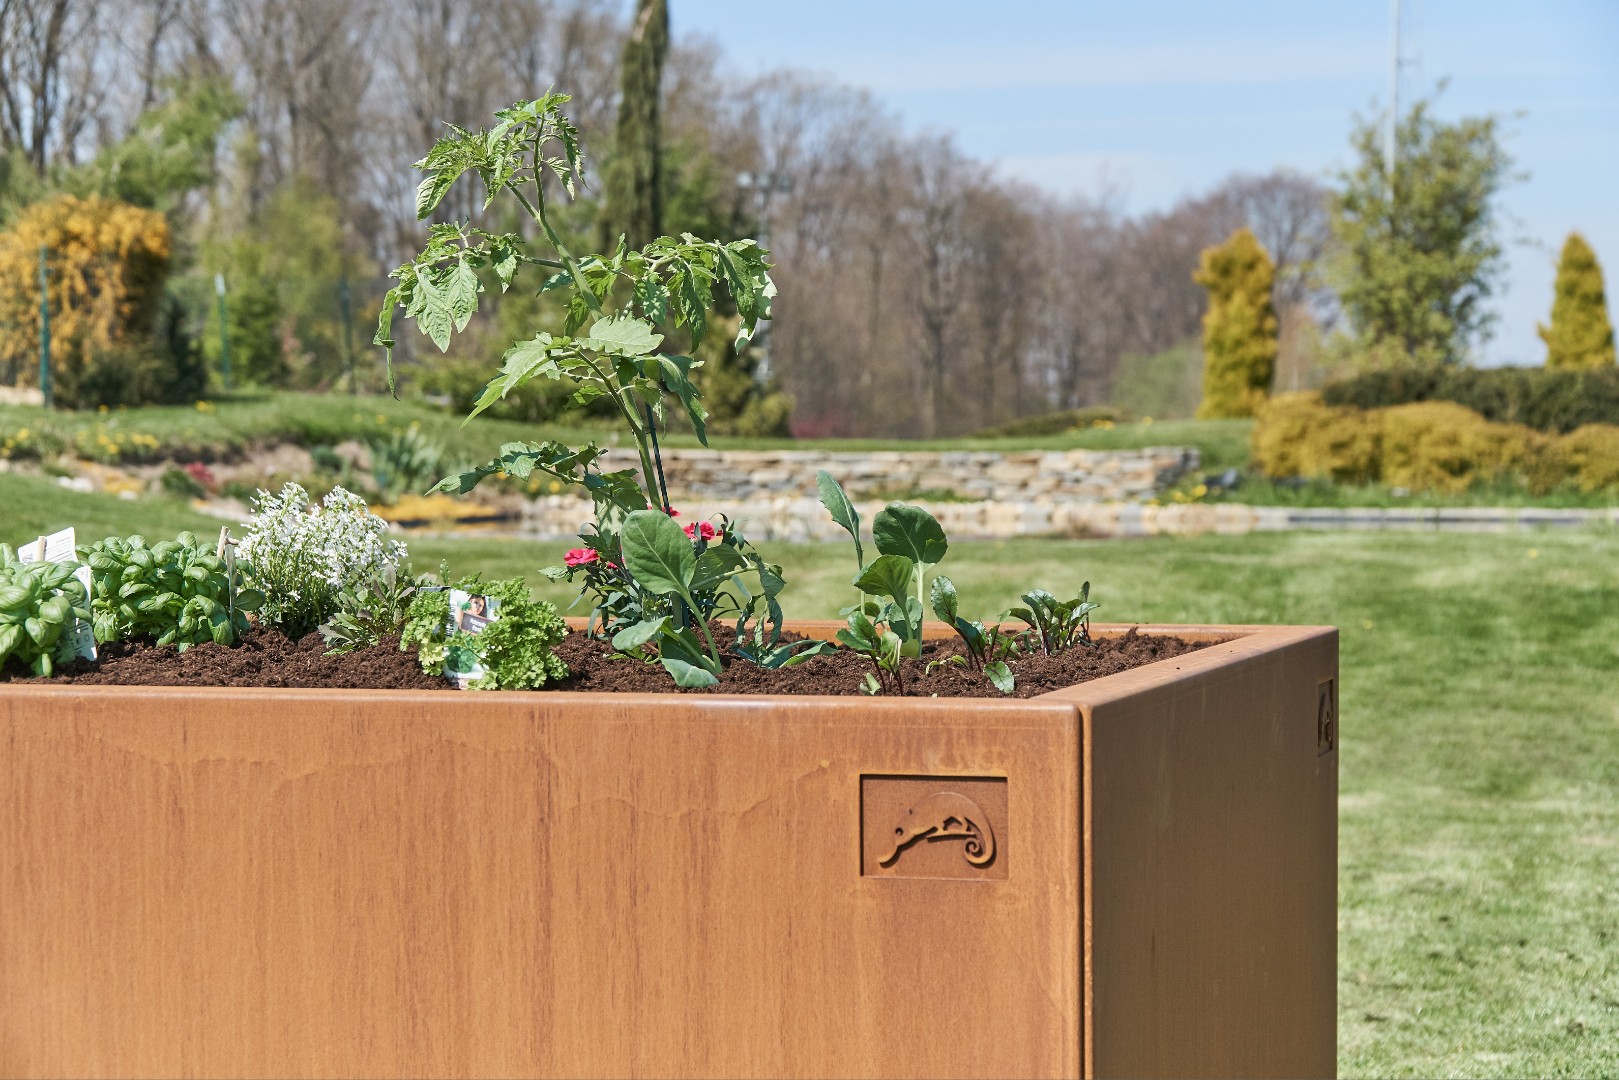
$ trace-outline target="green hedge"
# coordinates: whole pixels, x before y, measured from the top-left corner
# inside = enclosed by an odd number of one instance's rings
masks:
[[[1321,390],[1324,404],[1372,409],[1425,401],[1451,401],[1496,422],[1522,424],[1544,432],[1565,433],[1587,424],[1619,424],[1619,367],[1578,371],[1539,368],[1505,367],[1501,368],[1395,369],[1376,371],[1328,384]]]

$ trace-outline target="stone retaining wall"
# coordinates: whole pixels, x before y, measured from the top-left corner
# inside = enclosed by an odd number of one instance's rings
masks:
[[[834,452],[807,450],[748,451],[685,449],[664,451],[664,471],[672,499],[745,500],[817,496],[816,472],[823,469],[838,479],[853,498],[925,492],[948,492],[960,498],[987,502],[1146,500],[1199,465],[1198,451],[1189,448],[1161,447],[1138,450],[1093,451],[1089,450],[1011,452],[949,451]],[[620,447],[609,454],[606,468],[637,468],[635,454]]]
[[[1553,527],[1619,527],[1619,509],[1469,508],[1294,508],[1222,503],[1156,505],[1119,502],[923,502],[952,539],[1005,539],[1030,536],[1089,537],[1139,537],[1159,535],[1241,534],[1266,531],[1323,530],[1509,531]],[[743,522],[746,535],[754,541],[841,541],[848,538],[814,497],[687,501],[682,504],[682,521],[707,520],[722,514]],[[526,538],[566,540],[575,536],[590,513],[589,504],[571,496],[553,496],[531,501],[519,531]],[[856,500],[866,528],[884,503],[874,500]]]

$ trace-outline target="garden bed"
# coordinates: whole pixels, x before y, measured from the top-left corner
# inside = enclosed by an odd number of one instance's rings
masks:
[[[183,652],[146,641],[103,644],[99,661],[74,661],[51,679],[30,678],[16,665],[6,672],[19,682],[121,685],[361,689],[453,689],[448,678],[423,673],[414,648],[399,649],[397,636],[347,653],[328,655],[326,642],[316,633],[294,642],[275,630],[255,628],[235,647],[199,643]],[[844,650],[777,670],[743,663],[728,664],[717,685],[687,690],[675,687],[661,667],[615,655],[606,643],[574,630],[556,650],[571,674],[546,689],[562,691],[856,696],[871,665],[866,657]],[[1100,638],[1094,646],[1077,646],[1050,656],[1034,652],[1010,663],[1017,685],[1012,696],[1026,698],[1185,654],[1210,644],[1161,634],[1141,635],[1133,628],[1117,636]],[[958,639],[925,641],[920,658],[902,660],[905,697],[1003,697],[981,672],[949,661],[965,652]],[[734,635],[729,628],[715,626],[714,637],[728,651]],[[815,627],[815,636],[830,636],[836,624]]]
[[[23,684],[0,685],[0,951],[0,1070],[9,1075],[1330,1076],[1335,1054],[1337,636],[1325,628],[1149,627],[1134,639],[1208,642],[1196,652],[1023,700],[698,694],[498,693]],[[1128,627],[1097,627],[1099,641],[1122,641]]]

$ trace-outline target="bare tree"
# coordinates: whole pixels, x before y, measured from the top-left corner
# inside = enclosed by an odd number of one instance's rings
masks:
[[[1276,269],[1275,302],[1278,311],[1297,305],[1319,305],[1324,292],[1318,270],[1331,244],[1327,189],[1317,181],[1291,170],[1278,170],[1265,175],[1238,174],[1225,181],[1210,196],[1211,203],[1219,207],[1218,217],[1251,228],[1272,259]]]
[[[89,134],[103,100],[104,83],[97,65],[104,57],[102,33],[104,26],[93,0],[0,0],[0,132],[6,146],[21,149],[38,174],[57,161],[76,161],[84,137]]]

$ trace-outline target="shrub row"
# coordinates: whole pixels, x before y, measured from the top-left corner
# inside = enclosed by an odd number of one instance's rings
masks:
[[[1056,435],[1076,429],[1089,427],[1098,421],[1117,422],[1123,417],[1119,410],[1103,407],[1091,407],[1064,410],[1025,417],[973,432],[971,438],[1014,438]]]
[[[1328,384],[1321,390],[1325,404],[1370,409],[1427,401],[1452,401],[1493,421],[1525,425],[1538,431],[1564,433],[1589,424],[1619,424],[1619,366],[1587,370],[1559,370],[1544,368],[1505,367],[1489,369],[1401,368],[1376,371]]]
[[[1268,476],[1326,478],[1349,483],[1379,482],[1416,491],[1460,492],[1479,482],[1515,478],[1538,494],[1569,483],[1583,491],[1619,491],[1619,426],[1589,423],[1565,435],[1549,435],[1522,424],[1495,423],[1453,402],[1427,401],[1369,410],[1327,404],[1318,392],[1279,395],[1261,408],[1253,435],[1254,464]]]

